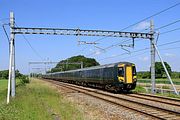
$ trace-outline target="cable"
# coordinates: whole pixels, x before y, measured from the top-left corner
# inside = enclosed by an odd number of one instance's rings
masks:
[[[179,22],[180,22],[180,20],[175,21],[173,22],[158,28],[155,30],[161,29],[176,23]],[[118,45],[124,43],[122,42],[120,43],[116,43],[118,44],[111,45],[103,49],[105,50],[110,49],[110,48],[118,46]],[[180,30],[180,28],[175,28],[177,29],[170,30],[159,34],[162,34],[160,35],[164,34],[178,30]],[[95,52],[89,54],[86,56],[89,56],[97,53]],[[132,39],[128,39],[127,41],[131,40]],[[176,43],[177,42],[172,42],[172,43]],[[144,29],[146,30],[149,28]],[[176,41],[178,42],[180,41]],[[167,44],[169,44],[168,42]],[[163,46],[162,44],[161,46]],[[144,30],[143,29],[143,31],[144,31]],[[86,49],[86,48],[85,47],[85,49]]]
[[[119,42],[113,45],[111,45],[105,48],[102,49],[105,50],[115,47],[119,47],[119,45],[123,44],[121,43],[126,43],[130,41],[132,39],[129,39],[125,41],[119,43]],[[96,54],[96,50],[95,52],[93,52],[85,56],[90,56]],[[141,39],[137,39],[136,41],[140,40]]]
[[[133,24],[129,25],[129,26],[122,29],[122,31],[133,26],[146,20],[153,17],[158,15],[166,11],[179,5],[180,5],[180,1],[179,3],[176,3],[176,4],[169,7],[156,13],[145,18]]]
[[[100,61],[113,58],[124,55],[128,54],[127,53],[124,53],[114,56],[104,58],[99,60]],[[131,53],[142,52],[142,51],[150,49],[150,47],[145,48],[141,49],[131,52]]]
[[[123,59],[127,59],[139,56],[144,54],[148,52],[149,51],[145,52],[147,51],[144,52],[140,54],[138,54],[128,57],[120,58]],[[172,48],[161,49],[159,49],[164,51],[165,50],[176,49],[180,49],[180,47],[174,47]]]
[[[8,41],[9,53],[10,55],[10,39],[4,26],[5,25],[10,25],[8,24],[3,24],[2,26],[6,36]]]
[[[169,7],[158,12],[143,19],[139,21],[124,28],[119,31],[122,31],[131,27],[146,20],[150,18],[158,15],[169,10],[170,9],[171,9],[179,5],[180,5],[180,1],[179,3],[177,3]],[[95,42],[99,41],[103,39],[107,38],[107,36],[102,38],[101,38],[94,41]],[[147,27],[145,30],[148,29]],[[170,23],[173,24],[175,23]],[[165,25],[168,26],[170,25]],[[164,27],[166,26],[161,26]],[[159,27],[158,29],[160,29]],[[179,23],[179,20],[178,21]],[[177,21],[176,20],[176,22],[177,22]]]
[[[180,1],[179,3],[177,3],[174,5],[169,7],[154,14],[143,19],[139,21],[124,28],[119,31],[122,31],[131,27],[144,21],[150,18],[158,15],[166,11],[179,5],[180,5]],[[163,26],[156,29],[154,30],[158,30],[163,28],[169,26],[178,22],[180,22],[180,20],[178,20],[176,21]],[[94,42],[100,41],[101,40],[107,38],[107,36],[99,39],[98,39],[95,41]],[[147,27],[145,30],[148,29]]]
[[[180,42],[180,40],[175,40],[177,41],[174,41],[162,44],[158,45],[159,46],[163,46],[176,43]]]
[[[169,10],[170,9],[171,9],[179,5],[180,5],[180,2],[177,3],[167,8],[160,11],[145,18],[139,21],[124,28],[119,31],[121,31],[125,30],[131,27],[144,21],[148,19],[158,15]],[[98,39],[95,41],[93,42],[96,42],[106,38],[108,36],[104,37],[100,39]]]
[[[8,19],[9,21],[9,18],[2,18],[4,19],[0,19],[0,21],[2,25],[6,23],[2,22]]]
[[[180,19],[178,20],[168,24],[155,29],[156,30],[157,30],[167,27],[176,23],[180,22]]]
[[[114,56],[103,58],[98,61],[100,61],[108,59],[111,59],[119,56],[126,55],[128,53],[124,53]],[[180,40],[178,40],[176,41],[170,42],[158,45],[159,46],[157,47],[162,46],[168,45],[180,42]],[[139,52],[150,49],[150,47],[146,47],[148,48],[145,48],[134,51],[130,52],[133,53]]]
[[[128,41],[132,39],[128,39],[128,40],[120,42],[119,44],[119,42],[115,44],[109,46],[105,48],[102,49],[105,50],[115,47],[119,46],[120,44],[128,42]],[[96,54],[96,50],[95,52],[93,52],[85,56],[90,56]]]
[[[174,48],[170,48],[160,49],[161,50],[166,50],[175,49],[179,49],[180,47],[172,47]]]
[[[41,56],[32,46],[25,36],[22,34],[23,37],[30,47],[39,58],[43,61],[43,58]]]
[[[114,47],[118,47],[120,44],[125,43],[131,40],[131,38],[125,41],[119,42],[121,43],[118,42],[117,44],[111,45],[103,49],[106,50]],[[139,31],[140,32],[144,31],[149,29],[151,27],[148,27],[144,29]],[[86,56],[92,55],[97,53],[95,52],[91,53]],[[136,41],[137,41],[137,40],[136,39]]]
[[[0,20],[0,21],[9,20],[11,18],[3,18],[1,19]]]
[[[23,34],[21,34],[27,43],[37,56],[43,61],[43,59],[41,55],[36,51],[28,40]],[[16,22],[15,25],[17,26]]]
[[[161,35],[172,32],[178,30],[180,30],[180,28],[176,28],[174,29],[160,33],[160,35]]]
[[[180,22],[180,20],[177,20],[173,22],[168,24],[155,29],[156,30],[157,30],[167,27],[176,23]],[[87,56],[95,54],[97,52],[94,52],[90,54]],[[99,39],[95,41],[96,42],[103,39],[103,38]],[[107,48],[111,47],[115,47],[112,45],[108,47]],[[147,28],[142,31],[149,29],[148,28],[151,28],[149,27]],[[172,31],[178,30],[176,29]],[[141,30],[140,32],[142,32]],[[180,28],[179,27],[179,29],[180,29]],[[169,32],[169,31],[168,30],[168,32]],[[115,44],[115,46],[116,46],[116,45]],[[106,48],[105,48],[105,49],[106,49]]]
[[[4,26],[5,24],[2,25],[2,26],[6,36],[8,41],[9,44],[10,42],[10,40],[6,30]]]

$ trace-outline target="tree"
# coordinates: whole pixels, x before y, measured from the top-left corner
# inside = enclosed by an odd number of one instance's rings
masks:
[[[0,71],[0,79],[8,79],[9,74],[9,70],[4,70]]]
[[[9,75],[9,70],[4,70],[0,71],[0,79],[8,79]],[[24,75],[20,73],[19,70],[16,70],[15,73],[16,78],[19,78],[23,76]]]
[[[151,78],[150,73],[149,71],[139,71],[141,72],[137,72],[137,74],[138,78],[143,79],[141,78],[146,79],[147,79]]]
[[[67,63],[80,62],[78,63],[83,62],[83,67],[88,67],[100,65],[94,58],[87,58],[81,55],[77,55],[79,56],[74,56],[70,58],[68,58],[65,60],[61,60],[56,66],[56,67],[51,69],[51,72],[55,72],[62,71],[71,70],[78,69],[82,66],[79,64],[69,64]]]
[[[155,74],[156,78],[162,78],[166,76],[166,75],[165,71],[161,62],[155,62]],[[170,65],[166,62],[164,62],[165,65],[170,75],[171,75],[172,72],[171,69]]]

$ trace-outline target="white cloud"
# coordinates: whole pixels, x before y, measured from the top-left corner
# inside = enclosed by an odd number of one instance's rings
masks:
[[[142,61],[148,61],[149,59],[150,58],[146,56],[144,57],[140,57],[138,58]]]
[[[116,54],[112,54],[111,57],[113,57],[118,56]]]
[[[92,52],[93,52],[93,49],[90,48],[89,51]]]
[[[95,55],[98,55],[102,53],[99,51],[95,51]]]
[[[170,53],[165,53],[164,55],[167,57],[175,57],[177,55]]]
[[[142,22],[137,25],[132,29],[134,30],[143,30],[150,27],[150,22],[145,21],[143,22]]]

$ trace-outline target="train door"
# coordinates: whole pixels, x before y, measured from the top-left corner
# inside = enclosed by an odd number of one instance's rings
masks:
[[[126,66],[126,83],[132,83],[133,82],[132,71],[132,66]]]
[[[101,83],[104,83],[103,75],[105,74],[103,74],[104,72],[102,67],[100,70],[100,79]]]

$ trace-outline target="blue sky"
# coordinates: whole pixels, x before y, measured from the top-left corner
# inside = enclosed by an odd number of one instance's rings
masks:
[[[120,30],[125,27],[151,15],[177,3],[180,2],[179,0],[108,0],[56,0],[50,1],[38,0],[18,0],[14,1],[10,0],[0,0],[0,24],[7,23],[10,21],[8,20],[10,11],[13,11],[15,15],[15,20],[17,25],[23,27],[42,27],[65,28],[95,29],[108,30]],[[105,48],[129,39],[121,38],[106,38],[99,41],[96,48],[94,45],[78,45],[77,40],[92,42],[103,37],[91,37],[61,36],[39,35],[25,35],[25,36],[34,48],[44,60],[57,61],[79,54],[94,58],[101,64],[112,63],[122,61],[127,61],[135,63],[138,71],[149,70],[150,64],[150,50],[143,51],[135,53],[133,51],[145,48],[150,47],[150,43],[148,40],[136,39],[134,48],[124,48],[131,52],[129,53],[118,46],[113,47],[110,49],[102,50],[98,48]],[[18,69],[24,73],[28,73],[28,62],[33,61],[42,61],[40,57],[35,54],[24,39],[22,35],[16,35],[15,39],[16,45],[16,69]],[[180,41],[175,44],[171,44],[159,47],[163,59],[171,65],[173,71],[180,71],[180,54],[179,56],[180,48]],[[155,29],[180,19],[180,5],[152,18],[155,24]],[[0,70],[8,69],[9,60],[7,39],[1,26],[0,29],[0,66]],[[180,40],[179,34],[180,30],[179,30],[162,35],[160,35],[158,41],[158,45],[170,42]],[[137,32],[149,27],[149,23],[150,19],[144,21],[124,31],[135,31]],[[160,30],[159,31],[160,33],[180,27],[180,22]],[[9,34],[9,27],[6,26],[7,30]],[[125,44],[131,44],[131,40]],[[159,61],[158,56],[155,61]],[[147,30],[143,32],[150,32]],[[120,54],[128,53],[124,55]]]

